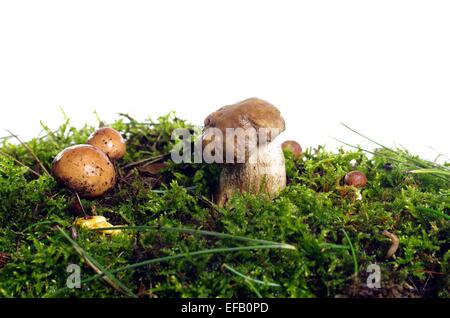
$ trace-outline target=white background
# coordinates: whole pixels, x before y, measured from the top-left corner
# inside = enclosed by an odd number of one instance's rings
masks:
[[[126,112],[138,118],[153,117],[175,110],[179,116],[197,124],[218,107],[255,96],[268,100],[281,110],[287,122],[287,131],[280,139],[295,138],[305,147],[327,144],[331,149],[337,145],[329,136],[365,145],[363,141],[338,124],[340,120],[386,145],[400,144],[430,159],[441,153],[450,154],[449,131],[450,81],[450,1],[338,1],[228,0],[94,1],[46,1],[0,0],[0,136],[8,134],[2,129],[7,128],[27,139],[40,132],[39,119],[55,127],[63,120],[58,107],[63,107],[75,124],[95,123],[94,110],[107,120],[115,119],[117,112]]]

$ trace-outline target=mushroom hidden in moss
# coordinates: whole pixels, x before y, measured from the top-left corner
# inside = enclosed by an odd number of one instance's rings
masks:
[[[113,165],[107,155],[96,147],[89,145],[75,145],[64,150],[56,156],[52,164],[52,172],[55,178],[66,187],[76,192],[83,197],[92,198],[100,196],[104,194],[114,186],[116,181],[116,173]]]
[[[101,150],[108,155],[111,160],[118,160],[124,157],[126,150],[126,143],[123,137],[119,132],[112,128],[108,127],[102,127],[93,132],[89,137],[87,143]]]
[[[345,184],[349,186],[353,186],[357,188],[364,188],[367,184],[367,179],[364,173],[356,170],[350,172],[346,174],[344,180]]]
[[[364,173],[356,170],[350,172],[345,175],[344,179],[344,183],[348,186],[354,187],[356,189],[357,199],[360,200],[362,199],[361,191],[367,184],[367,178]]]
[[[301,145],[297,142],[293,140],[286,140],[288,141],[284,141],[281,146],[283,150],[291,152],[294,158],[295,159],[296,159],[300,158],[303,152],[302,149]]]
[[[253,194],[265,193],[271,198],[275,197],[286,185],[286,172],[284,155],[280,145],[272,141],[285,129],[285,121],[277,108],[266,101],[256,98],[251,98],[235,104],[222,107],[208,116],[205,120],[204,131],[202,136],[203,148],[212,142],[220,144],[224,154],[228,158],[222,166],[218,188],[215,197],[215,202],[220,206],[224,206],[236,190]],[[224,138],[230,129],[234,131],[239,129],[248,137],[244,138]],[[208,132],[212,130],[220,131],[220,134],[211,136]],[[238,152],[240,148],[245,148],[244,154]],[[266,131],[265,138],[262,137],[261,131]],[[257,147],[249,147],[250,143]],[[255,130],[256,134],[250,134]]]

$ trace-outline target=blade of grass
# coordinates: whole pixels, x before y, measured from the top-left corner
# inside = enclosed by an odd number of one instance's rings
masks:
[[[43,221],[31,224],[31,225],[25,228],[25,229],[20,232],[25,233],[30,230],[38,226],[48,224],[53,224],[51,225],[56,224],[54,223],[58,221],[53,220],[49,220],[47,221]]]
[[[249,242],[282,246],[284,248],[296,250],[296,247],[292,245],[265,240],[255,239],[250,238],[241,236],[237,236],[223,233],[201,230],[185,228],[166,227],[154,226],[117,226],[115,227],[105,228],[101,228],[95,229],[96,231],[111,230],[127,230],[150,231],[158,231],[158,230],[170,232],[177,232],[195,234],[199,235],[212,236],[220,238],[225,238]]]
[[[81,200],[80,196],[79,196],[78,192],[75,192],[75,195],[78,203],[81,208],[82,212],[83,212],[84,216],[87,216],[86,212],[82,203]]]
[[[333,249],[343,249],[347,250],[351,248],[349,246],[341,245],[330,243],[320,243],[319,246],[324,248]]]
[[[153,190],[152,188],[151,192],[159,194],[163,194],[169,192],[166,190]]]
[[[111,271],[112,274],[122,271],[136,268],[160,262],[168,261],[185,257],[197,256],[204,255],[220,253],[226,253],[230,252],[241,251],[269,249],[288,249],[292,250],[292,246],[280,244],[272,244],[270,245],[258,245],[235,247],[221,248],[207,249],[194,252],[190,252],[182,253],[171,256],[163,257],[149,260],[137,263],[130,265]]]
[[[381,147],[386,150],[396,153],[396,152],[391,149],[390,148],[383,145],[375,141],[359,132],[353,129],[344,123],[342,122],[339,123],[344,126],[346,128],[360,136],[369,141]]]
[[[450,215],[447,214],[441,211],[435,210],[430,208],[422,207],[416,207],[417,210],[422,212],[429,213],[430,213],[439,217],[443,217],[448,220],[450,220]]]
[[[75,250],[87,263],[96,273],[100,277],[101,277],[112,287],[119,292],[124,294],[130,297],[137,298],[137,296],[115,277],[111,272],[107,270],[97,261],[79,246],[77,242],[76,242],[63,230],[58,226],[57,228],[66,239],[71,243]]]
[[[128,164],[123,167],[123,169],[129,169],[139,165],[145,163],[149,164],[157,162],[163,159],[169,155],[170,154],[162,154],[164,155],[160,155],[153,157],[148,158],[134,162]]]
[[[438,174],[448,176],[450,176],[450,171],[446,171],[437,169],[418,169],[414,170],[408,171],[409,173],[416,174]]]
[[[335,138],[331,136],[329,137],[345,145],[358,150],[361,150],[374,156],[381,156],[391,161],[399,163],[403,163],[405,165],[413,167],[417,167],[416,166],[410,163],[408,163],[398,159],[399,158],[390,157],[386,155],[382,155],[378,153],[376,153],[360,147],[359,146],[355,146],[336,138]]]
[[[447,180],[441,175],[448,175],[447,172],[450,173],[447,167],[434,163],[424,160],[420,160],[413,158],[410,156],[406,156],[391,149],[384,146],[384,147],[397,156],[398,158],[391,157],[383,154],[373,152],[350,144],[331,136],[329,137],[345,145],[365,152],[371,154],[375,156],[381,156],[389,160],[394,162],[401,163],[406,166],[414,168],[422,168],[417,170],[412,171],[419,171],[423,170],[432,169],[427,167],[438,168],[436,171],[439,171],[439,173],[432,173],[443,180]],[[441,168],[443,170],[437,170]],[[403,160],[398,159],[402,158]]]
[[[342,228],[342,230],[347,241],[349,245],[351,252],[354,264],[354,271],[355,279],[358,275],[359,271],[359,267],[356,255],[356,253],[350,238],[345,230],[345,229]]]
[[[40,174],[23,163],[16,159],[12,156],[0,150],[0,154],[1,154],[9,158],[21,166],[26,168],[32,173],[38,177],[39,177],[42,175]]]
[[[422,168],[434,167],[439,166],[431,162],[414,158],[411,156],[406,156],[405,158],[405,155],[379,143],[372,139],[357,131],[353,129],[347,125],[341,122],[340,124],[342,125],[346,128],[367,140],[384,149],[402,158],[414,163],[417,167]]]
[[[245,281],[253,291],[254,291],[258,298],[261,298],[259,299],[263,298],[259,291],[257,289],[253,284],[251,281],[247,280],[245,280]]]
[[[171,190],[154,189],[152,189],[151,192],[161,194],[167,193]],[[190,187],[185,187],[186,190],[191,191],[196,189],[198,187],[196,186],[192,186]]]
[[[25,147],[32,157],[36,160],[39,165],[43,170],[46,174],[50,176],[50,174],[41,161],[30,147],[25,143],[16,135],[11,132],[12,131],[7,130],[8,133],[16,139],[18,140],[21,145]]]
[[[280,287],[281,285],[274,283],[270,282],[266,282],[256,279],[250,277],[238,271],[232,267],[224,263],[222,266],[234,274],[246,280],[254,283],[263,285],[267,286],[276,287]]]
[[[361,150],[370,154],[375,155],[376,155],[376,153],[365,149],[359,146],[356,146],[343,141],[339,139],[332,136],[328,136],[332,139],[338,142],[355,149],[360,150]]]
[[[270,249],[288,249],[293,250],[292,246],[286,245],[277,244],[275,245],[258,245],[237,247],[221,248],[207,249],[194,252],[189,252],[158,258],[148,260],[129,265],[113,270],[109,271],[109,274],[112,275],[122,271],[133,269],[149,265],[156,263],[165,262],[177,259],[188,257],[205,255],[221,253],[225,253],[241,251],[257,250]],[[85,284],[89,282],[103,277],[106,274],[97,274],[80,282],[81,284]],[[68,288],[64,288],[55,292],[55,296],[56,295],[64,291],[68,290]]]
[[[55,144],[57,145],[59,141],[58,140],[57,136],[54,134],[58,132],[57,131],[53,131],[42,121],[40,121],[40,124],[42,128],[47,134],[46,136],[42,136],[41,138],[50,137]]]
[[[171,232],[177,232],[186,233],[224,238],[232,239],[242,241],[258,243],[267,244],[278,244],[291,247],[293,249],[297,249],[293,245],[271,241],[266,240],[254,239],[246,237],[232,235],[223,233],[208,231],[194,229],[184,228],[173,228],[169,227],[149,226],[117,226],[113,227],[93,229],[96,231],[115,230],[127,230],[154,231],[159,230]],[[349,249],[349,247],[347,246],[329,243],[321,243],[320,246],[324,248],[331,249]]]

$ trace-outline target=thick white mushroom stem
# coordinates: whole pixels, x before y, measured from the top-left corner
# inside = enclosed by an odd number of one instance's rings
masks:
[[[272,142],[259,147],[257,159],[253,161],[248,160],[244,163],[227,164],[223,165],[218,189],[215,199],[216,204],[221,207],[225,205],[235,191],[246,192],[253,194],[258,194],[265,193],[271,198],[276,197],[286,186],[286,172],[284,155],[279,144]]]

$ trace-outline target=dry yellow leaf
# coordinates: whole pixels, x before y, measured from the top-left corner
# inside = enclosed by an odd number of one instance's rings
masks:
[[[74,223],[75,226],[86,229],[91,230],[102,228],[111,228],[115,226],[111,224],[110,224],[105,217],[101,216],[92,216],[88,218],[77,218]],[[119,234],[122,231],[118,230],[101,230],[103,231],[99,231],[104,234],[111,235]]]

